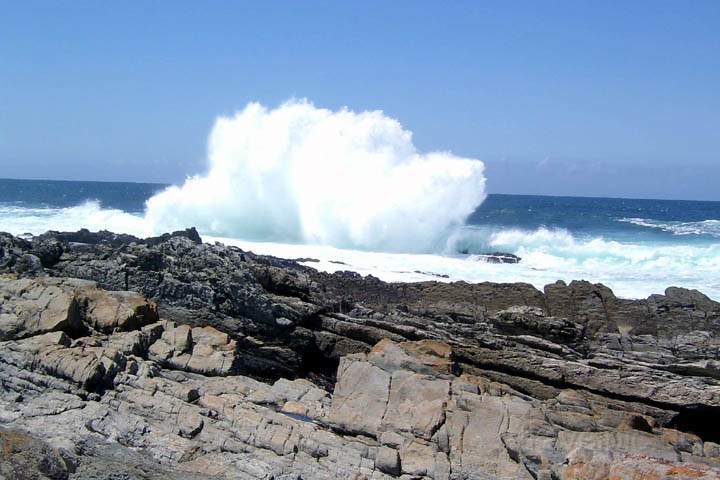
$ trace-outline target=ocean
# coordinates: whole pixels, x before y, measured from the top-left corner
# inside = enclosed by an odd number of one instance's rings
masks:
[[[607,285],[620,297],[640,299],[672,285],[698,289],[712,298],[720,300],[720,202],[536,196],[491,194],[464,222],[442,233],[431,247],[418,251],[411,243],[405,251],[396,245],[387,250],[299,241],[295,238],[273,235],[263,238],[256,225],[250,225],[245,236],[242,224],[214,223],[212,217],[195,223],[186,215],[160,221],[146,213],[146,201],[169,186],[160,184],[20,180],[0,180],[0,230],[16,234],[39,234],[49,230],[104,229],[143,236],[159,234],[168,229],[197,226],[206,241],[218,241],[262,254],[308,259],[305,264],[325,271],[350,270],[375,276],[387,281],[463,281],[528,282],[539,288],[557,280],[582,279]],[[479,254],[497,251],[512,253],[522,258],[519,264],[492,264],[481,261]]]

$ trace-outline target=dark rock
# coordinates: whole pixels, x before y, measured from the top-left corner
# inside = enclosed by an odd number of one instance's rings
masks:
[[[15,272],[17,263],[22,256],[29,252],[31,245],[27,240],[17,237],[15,237],[7,233],[0,232],[0,272]]]
[[[15,273],[26,276],[33,276],[42,275],[44,272],[43,265],[40,258],[32,254],[24,254],[16,259],[13,269]]]
[[[62,243],[55,238],[49,237],[41,236],[32,238],[31,243],[31,252],[40,259],[43,266],[47,268],[52,267],[59,260],[63,253]]]
[[[79,243],[93,245],[100,245],[102,244],[117,247],[122,245],[140,241],[137,237],[125,234],[116,234],[105,230],[97,232],[91,232],[86,229],[82,229],[76,232],[60,232],[50,231],[41,236],[45,239],[55,239],[64,243]]]
[[[501,252],[493,252],[491,253],[484,253],[477,256],[479,261],[483,261],[488,263],[499,264],[515,264],[520,262],[521,258],[518,256],[513,254]]]
[[[178,237],[182,237],[187,238],[196,244],[201,244],[202,240],[200,236],[195,227],[192,227],[187,229],[170,233],[166,233],[158,237],[152,237],[140,241],[150,246],[154,246],[167,241],[172,238]]]
[[[432,272],[428,272],[417,270],[416,270],[412,273],[416,273],[429,276],[440,278],[449,278],[449,275],[445,274],[440,274]]]

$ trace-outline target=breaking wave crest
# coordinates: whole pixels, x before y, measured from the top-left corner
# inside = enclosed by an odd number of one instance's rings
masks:
[[[720,220],[716,219],[711,219],[693,222],[667,221],[662,221],[650,219],[638,218],[621,218],[620,222],[630,223],[638,226],[657,229],[677,235],[705,235],[715,237],[720,237]]]
[[[7,231],[16,235],[28,234],[39,235],[49,230],[62,231],[76,231],[82,228],[86,228],[92,231],[109,230],[119,233],[126,233],[142,237],[153,235],[154,231],[142,216],[134,215],[118,209],[103,208],[98,200],[90,200],[76,206],[63,208],[49,208],[39,207],[33,208],[4,204],[0,204],[0,231]]]
[[[334,111],[317,108],[307,101],[291,101],[273,110],[254,102],[232,117],[218,119],[210,136],[207,173],[189,178],[180,186],[173,186],[148,200],[146,219],[157,232],[195,226],[207,234],[255,240],[310,243],[382,251],[430,251],[450,230],[463,224],[465,220],[485,198],[484,164],[478,160],[457,157],[447,152],[419,153],[412,142],[412,133],[379,111],[355,112],[345,109]]]

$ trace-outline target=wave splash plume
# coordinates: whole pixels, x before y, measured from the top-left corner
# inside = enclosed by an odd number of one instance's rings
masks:
[[[182,186],[173,186],[148,200],[145,220],[157,231],[167,231],[193,225],[206,234],[255,240],[310,243],[371,250],[415,252],[433,250],[485,200],[484,164],[478,160],[458,157],[446,152],[419,153],[412,142],[412,134],[380,111],[355,112],[345,109],[334,111],[317,108],[307,101],[290,101],[273,110],[253,102],[235,116],[219,118],[209,138],[208,173],[188,178]]]

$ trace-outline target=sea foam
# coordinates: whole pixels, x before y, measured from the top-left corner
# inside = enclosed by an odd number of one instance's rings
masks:
[[[218,118],[210,136],[207,172],[187,179],[183,185],[171,187],[147,201],[146,221],[158,232],[194,225],[207,234],[253,240],[331,245],[338,247],[401,252],[430,252],[485,199],[484,164],[478,160],[459,157],[447,152],[419,153],[412,142],[412,134],[397,121],[378,111],[353,112],[347,109],[333,111],[316,107],[307,101],[290,101],[273,110],[253,102],[235,116]]]
[[[540,288],[559,279],[565,280],[584,279],[609,285],[619,297],[642,298],[654,293],[662,293],[667,286],[674,285],[697,289],[715,299],[720,299],[720,244],[663,244],[619,242],[599,237],[576,237],[566,230],[543,228],[528,230],[513,228],[466,226],[456,229],[448,238],[445,254],[394,253],[342,248],[312,244],[250,241],[239,238],[215,238],[202,231],[204,241],[220,241],[262,254],[268,254],[288,258],[314,258],[305,264],[324,271],[351,270],[365,275],[371,274],[385,281],[417,281],[426,280],[449,281],[467,281],[526,282]],[[16,234],[40,234],[50,229],[72,231],[83,227],[94,231],[103,229],[142,236],[154,235],[153,228],[142,215],[104,208],[97,202],[91,201],[74,207],[62,208],[34,208],[0,205],[0,229]],[[523,258],[519,264],[494,265],[482,262],[478,256],[472,254],[495,250],[511,252]],[[457,254],[461,246],[468,249],[469,255]]]
[[[92,231],[109,230],[119,233],[126,233],[142,237],[150,236],[155,234],[154,229],[141,215],[135,215],[118,209],[104,208],[98,200],[89,200],[75,206],[62,208],[30,207],[4,204],[0,204],[0,231],[5,231],[18,235],[26,234],[39,235],[49,230],[62,231],[76,231],[82,228],[86,228]]]
[[[530,231],[511,230],[512,243],[496,243],[497,249],[517,253],[523,260],[517,264],[493,264],[484,262],[476,255],[450,255],[374,252],[337,248],[328,246],[245,241],[236,239],[204,237],[206,241],[219,241],[261,254],[266,254],[287,258],[313,259],[305,262],[306,266],[329,272],[347,270],[374,276],[386,281],[415,281],[522,282],[529,283],[542,290],[545,285],[560,280],[569,281],[582,279],[607,285],[621,298],[644,298],[652,294],[661,293],[670,285],[674,285],[697,289],[715,299],[720,299],[720,244],[704,245],[659,245],[622,243],[598,237],[579,239],[566,232],[539,229]],[[508,231],[499,230],[490,234],[500,242],[502,238],[508,238]],[[543,243],[539,239],[551,235],[563,241]]]

